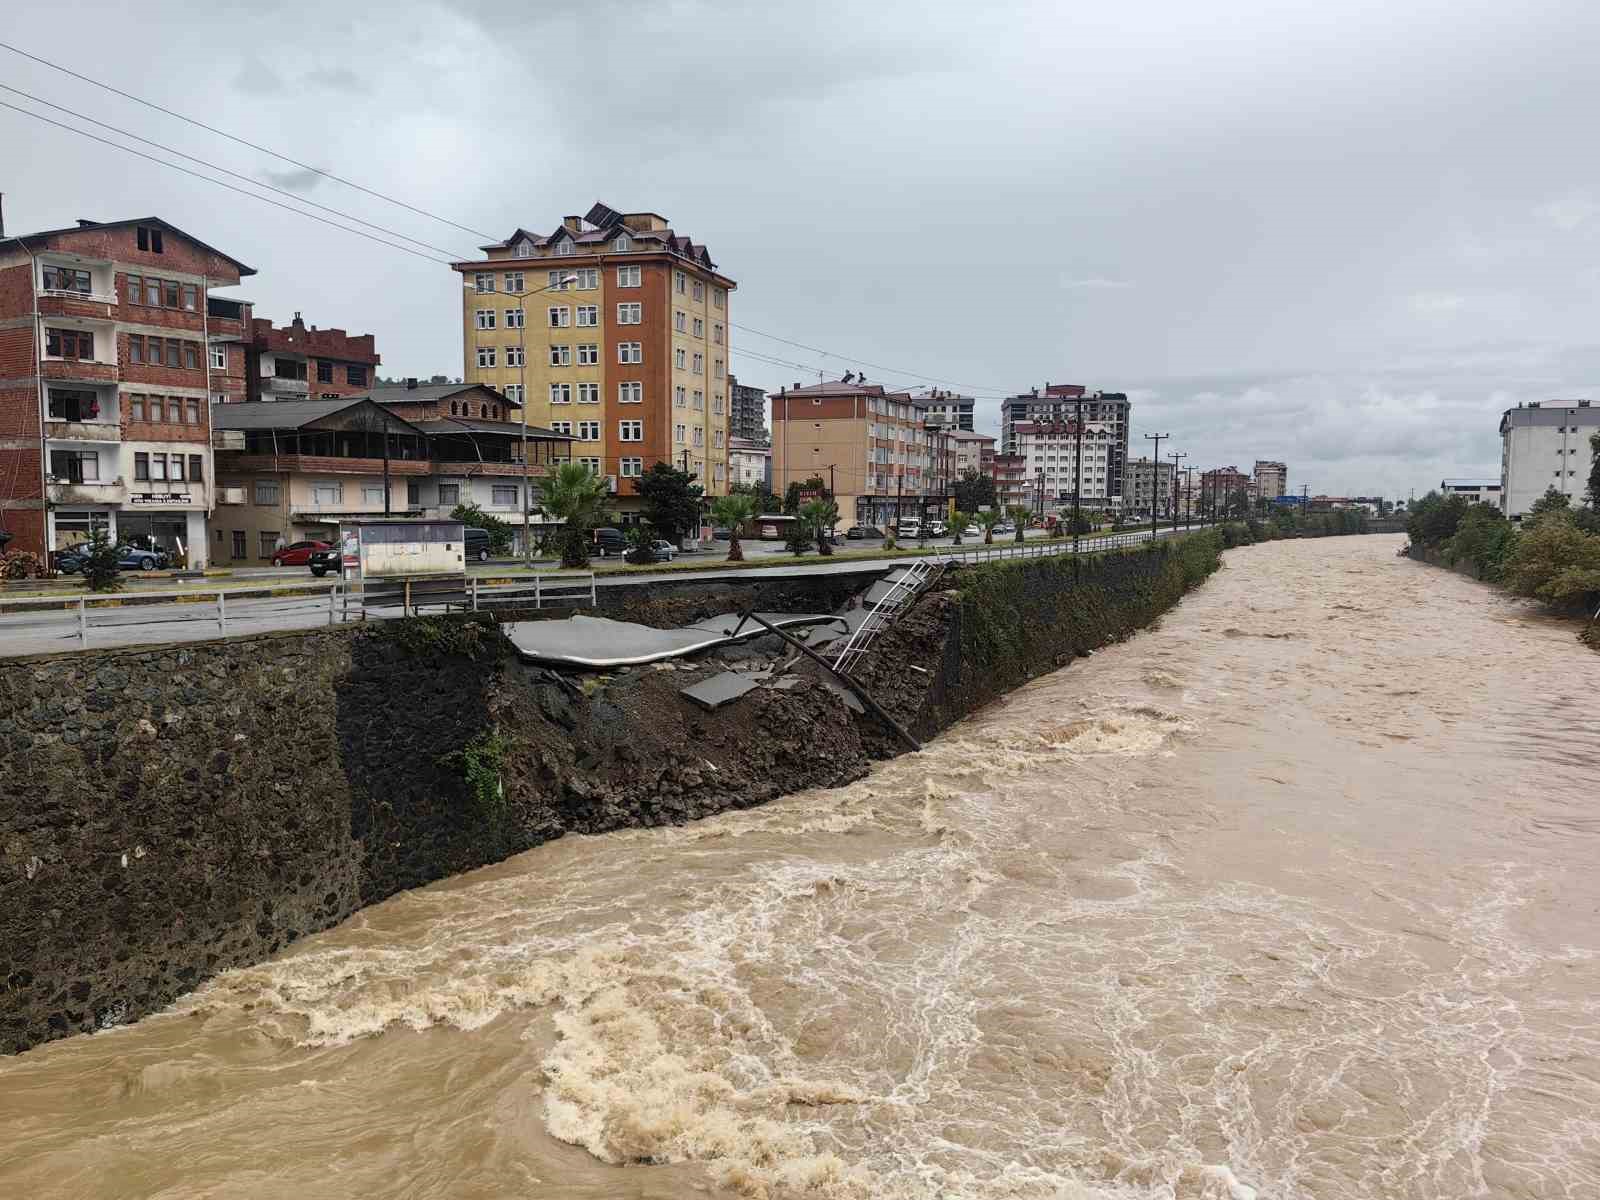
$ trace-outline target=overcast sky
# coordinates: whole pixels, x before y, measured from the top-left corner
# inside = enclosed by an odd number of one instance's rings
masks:
[[[979,396],[980,427],[996,425],[998,397],[1051,380],[1131,393],[1135,436],[1160,431],[1201,467],[1283,458],[1295,491],[1403,494],[1451,475],[1498,475],[1497,413],[1517,401],[1600,392],[1600,154],[1600,4],[1554,0],[1120,0],[1116,3],[761,3],[477,0],[473,3],[120,5],[13,0],[1,40],[497,239],[519,226],[542,231],[595,203],[664,213],[736,279],[734,365],[742,379],[770,388],[858,368],[882,383],[955,385]],[[461,373],[458,281],[448,267],[363,240],[0,108],[7,232],[157,214],[259,269],[240,291],[262,315],[376,333],[386,375]],[[0,82],[467,257],[487,238],[394,207],[0,50]],[[750,328],[832,352],[828,358],[750,332]],[[72,122],[8,91],[0,99]]]

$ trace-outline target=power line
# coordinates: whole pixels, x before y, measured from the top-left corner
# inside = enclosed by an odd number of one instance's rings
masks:
[[[197,163],[209,169],[307,205],[437,252],[448,255],[454,260],[472,257],[451,249],[434,245],[323,204],[179,150],[167,144],[155,141],[6,84],[0,82],[0,88],[94,125],[192,162]]]
[[[745,325],[729,321],[733,327],[788,345],[842,361],[860,364],[915,379],[941,383],[954,387],[976,391],[1004,391],[1002,387],[988,386],[979,387],[912,371],[907,369],[888,366],[850,355],[841,354],[798,342]]]
[[[395,242],[346,226],[292,206],[132,148],[4,101],[0,99],[0,106],[42,122],[68,131],[226,189],[344,231],[442,265],[451,265],[451,260],[438,258]]]
[[[82,74],[67,67],[30,53],[12,44],[0,41],[0,47],[40,64],[62,72],[76,79],[240,144],[417,214],[477,236],[494,239],[494,235],[476,230],[338,176],[165,107]]]

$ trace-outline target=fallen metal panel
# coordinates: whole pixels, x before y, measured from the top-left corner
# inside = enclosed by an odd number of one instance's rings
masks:
[[[761,636],[768,632],[761,625],[746,621],[741,629],[739,615],[730,614],[682,629],[662,630],[627,622],[579,614],[560,621],[511,622],[500,627],[523,659],[539,663],[588,670],[647,664],[688,655],[733,642]],[[826,624],[837,619],[823,614],[763,614],[772,624],[781,627],[799,627]]]

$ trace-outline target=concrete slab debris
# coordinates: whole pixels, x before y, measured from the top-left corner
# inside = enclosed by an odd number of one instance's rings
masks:
[[[768,632],[752,621],[739,628],[738,614],[724,614],[682,629],[664,630],[606,618],[577,614],[562,620],[511,622],[501,627],[521,657],[529,661],[581,670],[598,670],[653,663],[690,654],[724,644],[764,636]],[[783,628],[823,625],[838,619],[825,614],[773,614],[760,614],[773,625]]]
[[[743,696],[760,685],[764,681],[754,673],[744,672],[726,672],[680,689],[680,694],[709,710],[714,710]]]

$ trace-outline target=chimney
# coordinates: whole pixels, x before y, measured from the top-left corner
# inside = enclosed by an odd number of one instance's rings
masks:
[[[574,232],[581,232],[582,228],[582,217],[575,215],[563,216],[562,222],[563,226],[567,229]]]
[[[418,385],[418,379],[415,377],[407,377],[405,380],[405,385],[408,390],[415,390]]]
[[[801,386],[800,382],[797,381],[792,384],[792,390],[800,390]]]

